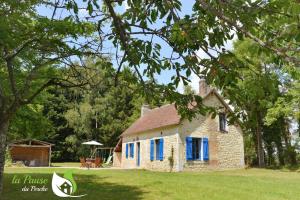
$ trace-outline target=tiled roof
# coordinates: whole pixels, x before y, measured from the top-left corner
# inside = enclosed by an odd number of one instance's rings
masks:
[[[177,111],[174,104],[170,104],[155,108],[149,111],[141,117],[134,122],[129,128],[122,133],[122,135],[128,135],[142,132],[162,127],[179,124],[180,122],[180,116]]]
[[[138,119],[127,129],[123,132],[121,136],[134,134],[155,129],[172,125],[176,125],[180,123],[181,118],[176,109],[174,104],[168,104],[151,110]],[[233,112],[232,111],[228,105],[215,89],[211,89],[203,98],[203,99],[207,98],[210,94],[215,94],[216,96],[227,109],[231,112]]]

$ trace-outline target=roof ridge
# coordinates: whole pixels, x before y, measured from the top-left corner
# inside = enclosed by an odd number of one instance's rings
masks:
[[[151,111],[157,109],[159,109],[163,107],[169,106],[174,104],[175,103],[170,104],[172,103],[167,103],[169,104],[165,104],[161,106],[156,107],[150,110]]]

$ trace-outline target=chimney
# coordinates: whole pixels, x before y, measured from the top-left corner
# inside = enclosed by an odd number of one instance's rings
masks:
[[[200,79],[199,84],[199,95],[202,97],[206,96],[210,91],[210,88],[208,84],[207,84],[205,79]]]
[[[149,105],[148,104],[144,104],[143,106],[142,104],[141,111],[141,117],[142,117],[150,111],[151,111],[151,109]]]

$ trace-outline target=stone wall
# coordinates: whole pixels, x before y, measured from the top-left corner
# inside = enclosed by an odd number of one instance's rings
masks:
[[[122,153],[120,152],[114,152],[113,155],[113,167],[121,167],[121,163]]]
[[[172,170],[174,171],[191,170],[199,170],[240,168],[244,168],[244,149],[242,131],[238,125],[230,125],[228,128],[228,132],[219,132],[219,119],[217,115],[214,119],[210,116],[205,116],[199,115],[191,121],[184,120],[178,125],[145,132],[140,134],[132,135],[123,137],[122,146],[122,158],[121,167],[124,168],[143,168],[151,170],[170,171],[170,163],[168,158],[171,156],[172,147],[174,151],[173,155],[174,163]],[[209,144],[209,161],[186,161],[186,146],[185,138],[189,136],[192,137],[204,137],[208,138]],[[164,138],[164,157],[163,161],[155,160],[150,162],[150,140],[160,138]],[[226,111],[226,109],[219,99],[215,95],[211,95],[205,99],[203,103],[210,106],[215,106],[222,111]],[[126,144],[131,142],[134,142],[134,158],[126,158]],[[140,166],[137,167],[137,142],[140,142]]]
[[[228,132],[219,132],[219,119],[217,115],[213,120],[212,115],[206,117],[199,115],[194,119],[190,122],[184,119],[180,126],[179,131],[181,134],[182,148],[181,159],[183,160],[183,164],[182,168],[185,170],[214,169],[244,168],[244,149],[242,132],[240,128],[237,124],[228,126]],[[209,161],[186,161],[186,145],[185,138],[189,136],[192,137],[204,137],[208,138],[209,144]],[[203,101],[205,105],[214,106],[218,108],[223,111],[226,110],[223,105],[215,95],[211,95]]]
[[[123,138],[122,145],[122,157],[121,168],[141,168],[153,170],[166,171],[170,171],[171,169],[170,163],[168,158],[171,156],[172,147],[173,149],[174,165],[175,167],[177,163],[176,156],[178,153],[177,146],[178,130],[176,126],[172,126],[174,127],[169,127],[157,130],[149,131],[141,134],[128,136]],[[164,141],[164,157],[163,161],[157,160],[155,158],[155,154],[153,162],[150,159],[150,139],[158,139],[163,137]],[[126,143],[131,143],[134,142],[134,158],[129,158],[131,157],[126,158]],[[140,167],[137,166],[137,142],[140,142]],[[172,170],[176,170],[173,166]]]

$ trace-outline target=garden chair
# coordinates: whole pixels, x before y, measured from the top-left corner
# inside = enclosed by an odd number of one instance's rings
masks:
[[[92,167],[95,168],[101,167],[102,163],[102,161],[100,157],[96,157],[95,162],[94,162]]]
[[[87,165],[84,157],[80,157],[80,167],[87,167]]]

